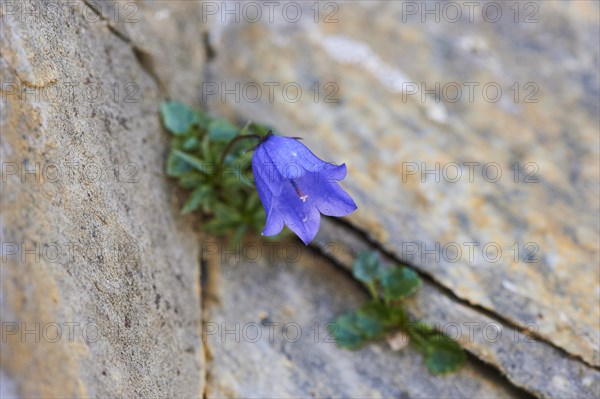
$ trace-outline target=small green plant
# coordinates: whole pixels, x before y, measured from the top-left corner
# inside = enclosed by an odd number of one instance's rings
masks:
[[[200,111],[192,109],[178,102],[167,102],[160,105],[164,125],[173,135],[167,169],[169,175],[178,179],[180,186],[193,191],[183,209],[185,214],[200,209],[207,217],[203,225],[210,234],[222,235],[234,230],[234,241],[238,241],[249,227],[259,231],[260,225],[264,225],[263,236],[278,236],[286,225],[307,245],[314,239],[319,229],[321,215],[340,217],[354,212],[358,207],[353,199],[338,183],[346,177],[346,164],[337,165],[321,160],[302,143],[300,137],[281,136],[264,126],[248,122],[241,130],[224,119],[212,118]],[[249,139],[256,140],[256,146],[240,146],[240,141]]]
[[[353,274],[355,278],[364,283],[371,295],[371,300],[356,310],[339,316],[329,327],[330,332],[336,339],[338,346],[350,349],[358,349],[370,340],[381,338],[386,335],[399,331],[407,337],[413,347],[424,355],[427,368],[433,373],[440,374],[456,371],[466,359],[465,353],[457,343],[423,322],[410,320],[402,305],[402,300],[416,292],[421,284],[421,280],[413,270],[405,267],[388,267],[384,265],[379,254],[375,252],[367,251],[359,254],[353,265]],[[378,296],[378,292],[383,292],[383,297]]]
[[[160,110],[164,126],[171,134],[170,150],[167,160],[167,174],[176,179],[180,187],[188,191],[189,195],[182,209],[183,214],[199,211],[204,219],[202,226],[208,233],[220,236],[232,234],[232,242],[239,242],[246,231],[260,232],[265,224],[265,213],[252,179],[251,162],[252,152],[248,151],[248,145],[234,138],[248,134],[262,136],[266,135],[270,128],[254,123],[249,123],[241,129],[224,119],[211,117],[203,111],[191,108],[179,102],[166,102],[161,104]]]

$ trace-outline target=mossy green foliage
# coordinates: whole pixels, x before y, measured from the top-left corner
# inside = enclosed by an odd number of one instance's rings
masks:
[[[202,228],[209,233],[219,236],[230,235],[234,243],[239,242],[244,234],[249,230],[260,233],[265,223],[265,214],[253,181],[251,167],[252,152],[247,150],[257,143],[242,139],[228,149],[227,154],[223,155],[229,144],[236,136],[248,134],[266,135],[270,128],[254,123],[250,123],[243,127],[238,127],[226,120],[212,117],[200,110],[191,108],[179,102],[163,102],[160,108],[162,120],[165,127],[171,134],[170,150],[167,160],[167,174],[178,181],[178,185],[189,192],[187,200],[183,206],[182,213],[200,212],[203,216]]]
[[[377,252],[366,251],[358,255],[353,265],[353,274],[355,278],[365,284],[371,295],[372,299],[357,310],[339,316],[330,326],[330,332],[336,339],[339,346],[351,349],[358,349],[370,340],[377,339],[399,330],[405,333],[410,339],[411,345],[425,356],[425,364],[432,373],[441,374],[457,370],[465,362],[466,354],[457,343],[423,322],[410,320],[402,305],[402,300],[416,292],[421,285],[421,281],[417,274],[411,269],[406,267],[389,267],[384,264]],[[383,292],[383,297],[378,296],[378,292]]]

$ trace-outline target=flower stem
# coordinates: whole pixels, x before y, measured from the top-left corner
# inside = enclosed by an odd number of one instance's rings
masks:
[[[417,332],[413,331],[409,331],[409,335],[412,340],[413,344],[419,352],[420,352],[424,353],[426,349],[426,342],[424,338]]]
[[[226,147],[223,152],[220,160],[219,165],[220,166],[222,165],[226,156],[233,146],[234,144],[243,139],[248,139],[250,138],[260,140],[262,139],[262,136],[257,134],[249,134],[245,135],[240,135],[235,137],[230,141]]]
[[[370,281],[367,285],[368,290],[371,296],[374,300],[378,300],[379,299],[376,288],[375,283],[372,281]]]

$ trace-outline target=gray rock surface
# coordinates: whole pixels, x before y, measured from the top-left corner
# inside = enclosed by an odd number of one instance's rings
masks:
[[[481,360],[499,370],[510,382],[537,397],[552,398],[594,398],[600,395],[600,372],[536,336],[532,327],[521,329],[478,309],[475,309],[449,293],[432,280],[425,277],[422,287],[415,296],[406,301],[407,310],[418,319],[426,321],[460,342],[461,346]],[[378,247],[367,242],[361,234],[347,227],[327,219],[322,224],[314,245],[326,254],[334,257],[338,264],[350,270],[356,254],[366,250],[378,250]],[[398,264],[396,259],[384,255],[384,260],[390,264]]]
[[[154,79],[164,96],[192,104],[198,103],[202,86],[203,70],[206,54],[204,43],[206,33],[203,15],[203,1],[178,1],[158,0],[134,2],[123,0],[119,2],[107,1],[98,2],[89,0],[84,2],[90,9],[95,11],[114,32],[133,46],[138,60]],[[115,4],[119,4],[119,13],[117,13]]]
[[[325,258],[296,242],[283,242],[276,244],[247,243],[236,252],[222,244],[208,241],[206,246],[219,266],[212,269],[210,290],[211,304],[205,309],[203,335],[209,356],[206,394],[208,398],[323,397],[354,397],[377,398],[391,397],[414,398],[451,398],[466,397],[489,398],[515,398],[524,395],[479,365],[468,362],[459,372],[442,377],[432,376],[424,366],[422,356],[410,348],[394,353],[385,342],[368,345],[356,352],[338,348],[325,327],[341,312],[353,310],[369,299],[352,278],[338,269]]]
[[[157,115],[161,92],[152,72],[140,62],[137,46],[121,36],[81,1],[59,18],[46,14],[44,2],[11,2],[23,8],[2,16],[0,72],[4,95],[0,114],[2,173],[2,250],[0,306],[2,325],[0,360],[3,388],[22,397],[200,397],[203,390],[203,352],[199,335],[201,319],[197,239],[187,222],[178,217],[178,204],[164,173],[164,161],[168,142]],[[163,68],[182,69],[181,59],[172,56],[174,51],[185,52],[185,46],[176,47],[173,38],[183,25],[201,37],[201,27],[192,15],[180,14],[159,24],[143,24],[147,41],[165,52],[147,50]],[[203,57],[185,59],[186,67],[201,72]],[[183,84],[161,72],[168,89],[174,90]],[[141,21],[147,14],[141,7],[137,14]],[[182,8],[180,3],[171,7],[174,15]]]

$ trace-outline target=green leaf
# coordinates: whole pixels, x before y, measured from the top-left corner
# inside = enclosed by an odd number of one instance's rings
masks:
[[[192,151],[198,148],[200,143],[198,138],[194,136],[190,136],[192,137],[187,137],[182,146],[183,149],[187,151]]]
[[[358,313],[369,315],[369,317],[376,319],[384,328],[403,327],[406,323],[406,314],[400,305],[388,306],[378,300],[372,300],[361,307]]]
[[[210,163],[204,162],[198,158],[176,149],[172,149],[171,154],[182,160],[187,163],[194,168],[201,172],[205,174],[209,174],[214,167]]]
[[[360,309],[356,314],[356,321],[355,321],[357,330],[366,338],[372,339],[377,337],[383,334],[384,330],[384,322],[385,318],[382,319],[380,314],[375,314],[370,310]]]
[[[190,165],[175,154],[174,153],[175,150],[172,150],[169,155],[167,159],[167,173],[169,176],[176,177],[183,175],[191,171],[192,169]]]
[[[233,207],[224,205],[223,203],[217,203],[214,210],[215,215],[213,216],[225,224],[234,225],[238,225],[242,218],[239,212],[239,210]]]
[[[220,235],[225,234],[229,234],[240,226],[245,224],[243,219],[238,210],[234,207],[229,206],[221,201],[215,201],[211,204],[213,215],[209,220],[202,225],[206,231]]]
[[[183,135],[185,136],[175,136],[171,137],[170,147],[173,149],[182,149],[187,136]]]
[[[415,293],[420,286],[421,282],[417,274],[411,269],[403,267],[399,268],[393,268],[382,271],[380,275],[380,281],[384,291],[384,297],[387,302],[404,298]]]
[[[355,278],[369,285],[373,285],[382,269],[382,265],[380,257],[378,253],[374,251],[364,251],[358,255],[353,265],[353,274]]]
[[[388,314],[387,322],[386,326],[391,326],[405,328],[407,321],[407,317],[406,313],[401,305],[392,305],[394,306],[386,307]]]
[[[372,318],[377,320],[382,323],[386,323],[389,319],[390,315],[389,310],[383,303],[377,300],[373,300],[366,303],[360,308],[359,313],[366,315]]]
[[[194,170],[182,174],[178,176],[179,178],[178,182],[180,186],[187,189],[191,189],[195,188],[199,185],[207,183],[208,180],[206,175],[203,174]],[[183,161],[182,161],[189,169],[189,164]],[[179,160],[176,156],[175,158]]]
[[[207,161],[211,161],[215,156],[211,150],[210,141],[208,135],[205,135],[202,139],[200,146],[200,154],[203,159]]]
[[[253,191],[250,195],[246,202],[246,206],[245,207],[246,211],[251,211],[257,209],[260,203],[260,199],[256,191]]]
[[[382,335],[385,332],[386,308],[381,304],[374,301],[366,304],[357,311],[344,314],[338,317],[333,324],[336,326],[329,331],[334,335],[339,346],[354,349],[366,342],[366,340],[376,338]]]
[[[452,372],[458,369],[466,360],[466,354],[458,344],[446,336],[442,335],[434,335],[428,339],[426,343],[425,362],[428,369],[433,373],[440,374]]]
[[[433,327],[426,323],[421,321],[417,321],[414,323],[412,323],[408,326],[415,332],[423,336],[438,334],[441,334],[433,328]]]
[[[215,218],[211,219],[203,225],[203,227],[206,232],[210,234],[217,235],[225,235],[229,230],[230,232],[230,226],[221,222]]]
[[[229,141],[238,134],[239,129],[228,121],[224,119],[216,119],[211,121],[208,127],[208,134],[211,140],[220,141]]]
[[[225,166],[222,170],[221,177],[221,183],[228,188],[235,189],[243,188],[243,187],[255,189],[254,183],[246,177],[245,173],[238,168],[234,167]],[[240,204],[245,204],[247,199],[241,198]]]
[[[365,343],[366,339],[363,334],[359,331],[356,325],[356,317],[355,313],[348,313],[340,316],[332,323],[327,326],[330,333],[335,339],[338,345],[338,346],[350,349],[356,349]]]
[[[187,132],[194,124],[198,122],[198,114],[193,109],[182,103],[173,101],[174,102],[165,102],[161,103],[160,108],[164,125],[171,132],[176,135],[181,135]]]
[[[207,113],[201,110],[196,110],[195,112],[196,114],[197,124],[201,130],[206,130],[212,119]]]
[[[182,209],[182,214],[187,214],[197,209],[212,193],[212,188],[209,186],[203,185],[196,188],[190,195],[190,196],[184,205]]]
[[[247,230],[248,225],[243,224],[238,227],[235,232],[232,239],[232,243],[234,246],[240,243],[243,237]]]

